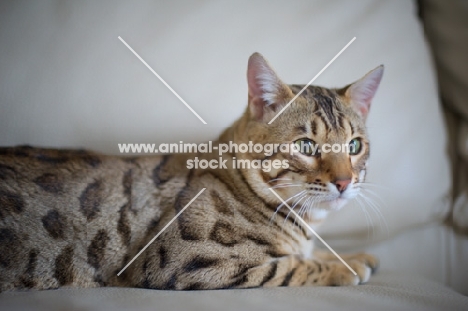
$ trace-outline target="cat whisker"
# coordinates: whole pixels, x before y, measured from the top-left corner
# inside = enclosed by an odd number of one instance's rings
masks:
[[[309,198],[307,194],[303,196],[302,196],[300,200],[299,200],[291,207],[293,211],[295,208],[302,199],[307,198],[306,201],[311,197],[309,195]],[[298,213],[300,216],[300,211],[303,207],[303,205],[301,205],[301,207]],[[295,226],[296,220],[295,218],[294,224]],[[289,217],[289,212],[288,215]],[[283,225],[284,227],[284,224]]]
[[[310,195],[309,195],[307,199],[301,205],[301,207],[297,213],[300,217],[303,217],[304,213],[305,213],[305,209],[309,201],[314,200],[314,196]],[[293,223],[295,226],[297,219],[297,218],[296,218]]]
[[[361,192],[357,195],[360,196],[363,200],[363,202],[367,204],[367,206],[371,208],[372,211],[376,214],[378,219],[379,219],[379,223],[382,227],[382,223],[385,227],[387,236],[388,238],[389,234],[388,223],[387,223],[385,218],[378,207],[372,199],[366,196],[365,195],[365,194]]]
[[[311,200],[312,198],[313,200],[313,196],[309,196],[303,203],[302,205],[301,203],[301,206],[298,212],[298,215],[302,216],[300,215],[302,214],[304,210],[307,205],[307,202]]]
[[[307,193],[308,197],[304,203],[302,203],[301,207],[298,213],[297,214],[301,217],[302,217],[304,213],[303,212],[301,216],[301,211],[303,208],[308,206],[308,202],[312,202],[317,200],[324,196],[322,195],[312,195],[308,194]],[[284,226],[292,211],[293,210],[289,210],[289,211],[283,222],[283,228]],[[293,225],[295,225],[297,219],[295,219],[293,223]],[[293,207],[292,209],[294,209]]]
[[[289,210],[284,220],[283,219],[282,230],[284,230],[284,227],[287,220],[290,214],[297,204],[301,200],[305,197],[307,197],[307,194],[304,194],[304,195],[300,197],[301,198],[296,201],[292,208],[287,210]]]
[[[311,212],[314,207],[315,203],[319,202],[322,198],[326,197],[325,195],[319,194],[317,195],[309,195],[308,199],[302,203],[301,207],[297,213],[300,217],[304,217],[304,215]],[[295,226],[297,219],[297,218],[296,218],[293,223]],[[286,217],[285,221],[287,219]]]
[[[278,212],[284,205],[286,203],[290,200],[305,193],[306,191],[307,190],[303,190],[298,193],[285,200],[278,206],[270,219],[270,224],[271,222]]]
[[[366,182],[359,182],[354,184],[357,186],[361,186],[366,187],[370,186],[382,189],[388,190],[392,189],[390,187],[379,184],[377,184]]]
[[[361,193],[361,197],[366,201],[369,206],[379,218],[379,223],[384,222],[387,231],[387,235],[389,234],[388,225],[380,209],[376,203],[367,194],[367,196],[363,193]],[[362,186],[359,188],[371,195],[377,200],[378,200],[380,205],[385,205],[385,203],[378,194],[374,191],[370,189],[368,189],[368,186],[374,186],[383,189],[389,189],[389,187],[385,187],[381,185],[365,182],[361,182]]]
[[[372,195],[378,200],[381,205],[385,205],[385,203],[376,192],[371,190],[372,189],[368,189],[364,187],[362,189],[363,191],[367,191],[368,193]]]
[[[372,236],[374,239],[375,233],[375,232],[373,224],[372,219],[369,214],[369,213],[366,208],[364,204],[363,206],[362,198],[358,196],[357,198],[356,196],[356,202],[357,202],[359,207],[363,213],[365,217],[367,230],[367,240],[371,239],[370,238],[370,226],[372,229]]]
[[[301,207],[297,214],[301,217],[303,217],[305,213],[307,213],[309,205],[318,200],[320,195],[310,195],[308,200],[304,202]],[[295,219],[294,223],[295,225],[295,223],[297,219]]]
[[[316,204],[317,203],[321,201],[321,199],[325,198],[327,196],[323,194],[318,194],[320,195],[316,195],[313,200],[309,201],[307,206],[306,207],[306,211],[305,209],[304,214],[308,213],[309,214],[311,213]]]

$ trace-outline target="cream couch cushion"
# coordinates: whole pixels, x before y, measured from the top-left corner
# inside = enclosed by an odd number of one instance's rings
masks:
[[[316,80],[316,84],[328,86],[342,86],[357,79],[381,63],[386,66],[383,81],[372,106],[368,124],[372,145],[368,182],[377,185],[369,187],[384,203],[377,201],[386,224],[380,223],[374,212],[370,211],[375,228],[368,229],[365,216],[358,205],[347,206],[328,221],[322,231],[326,240],[342,240],[347,245],[381,239],[407,228],[438,217],[443,200],[449,189],[449,171],[445,150],[446,140],[440,112],[433,69],[421,26],[415,17],[415,7],[411,1],[380,1],[376,0],[344,1],[307,0],[290,3],[241,1],[233,2],[207,1],[136,2],[120,1],[77,2],[34,1],[26,2],[13,1],[2,4],[0,29],[0,145],[26,144],[59,147],[85,147],[109,153],[118,153],[117,142],[188,142],[212,139],[244,112],[247,100],[246,65],[250,54],[258,50],[270,61],[284,81],[291,83],[306,83],[355,35],[356,41]],[[204,126],[118,39],[118,35],[127,41],[209,124]]]
[[[368,285],[344,287],[312,287],[235,290],[200,291],[162,291],[143,289],[128,289],[110,288],[88,289],[65,289],[28,293],[4,293],[0,295],[0,310],[17,311],[94,310],[109,311],[132,310],[191,310],[195,311],[218,310],[228,311],[247,310],[269,310],[273,311],[294,310],[321,310],[325,311],[344,310],[358,311],[365,310],[406,310],[411,311],[426,310],[465,310],[468,303],[468,298],[440,284],[417,277],[392,273],[380,273]]]

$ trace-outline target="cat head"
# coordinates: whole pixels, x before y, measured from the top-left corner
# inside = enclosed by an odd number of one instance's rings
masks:
[[[279,144],[290,146],[289,151],[285,152],[277,149],[270,156],[263,153],[246,153],[237,155],[238,159],[269,161],[279,160],[282,165],[265,169],[248,169],[244,170],[251,187],[269,203],[281,205],[281,201],[272,194],[270,187],[291,206],[298,210],[302,207],[300,215],[313,217],[340,208],[348,201],[358,195],[366,174],[366,165],[369,155],[369,144],[365,124],[372,100],[377,90],[383,74],[384,66],[379,66],[357,81],[342,88],[326,88],[310,85],[289,105],[288,104],[306,85],[288,85],[283,82],[264,58],[257,52],[249,58],[247,74],[248,86],[248,107],[238,126],[235,136],[236,143],[247,143],[251,140],[253,144],[272,145]]]

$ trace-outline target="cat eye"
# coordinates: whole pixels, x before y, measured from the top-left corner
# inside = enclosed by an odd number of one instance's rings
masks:
[[[298,151],[303,154],[307,156],[311,156],[315,155],[315,142],[309,139],[305,138],[294,141],[294,143]]]
[[[353,138],[349,143],[349,154],[351,155],[355,155],[359,154],[362,148],[362,144],[360,139],[358,138]]]

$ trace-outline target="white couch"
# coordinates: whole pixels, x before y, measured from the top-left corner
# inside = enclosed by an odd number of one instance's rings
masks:
[[[448,211],[451,182],[449,162],[446,152],[446,133],[438,98],[435,70],[417,13],[416,4],[411,1],[267,1],[181,1],[163,2],[122,0],[91,2],[65,1],[13,1],[0,4],[0,145],[26,144],[55,147],[84,147],[107,153],[118,153],[117,143],[199,142],[213,139],[243,112],[247,100],[245,74],[248,56],[257,50],[266,57],[287,83],[306,83],[353,37],[358,38],[314,83],[327,86],[342,86],[355,80],[381,63],[386,65],[384,77],[370,112],[368,123],[372,146],[369,176],[378,212],[353,203],[330,218],[320,232],[323,238],[337,250],[346,251],[368,250],[381,258],[380,270],[367,285],[342,288],[287,288],[194,292],[171,292],[137,289],[66,289],[40,292],[0,293],[0,310],[101,310],[218,309],[233,310],[292,309],[409,310],[468,309],[467,269],[464,264],[468,257],[468,239],[454,235],[442,222]],[[198,112],[208,124],[204,126],[118,39],[119,35]]]

